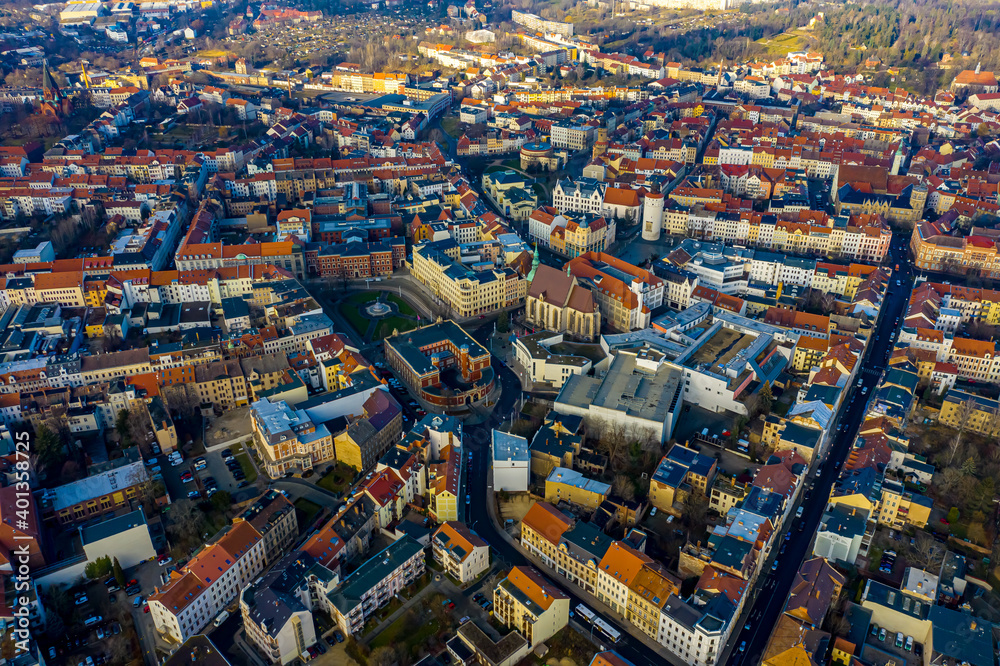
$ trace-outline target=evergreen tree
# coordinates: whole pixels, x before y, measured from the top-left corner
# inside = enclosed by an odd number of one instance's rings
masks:
[[[112,569],[114,577],[117,583],[123,590],[126,586],[126,578],[122,568],[116,556],[113,561]]]

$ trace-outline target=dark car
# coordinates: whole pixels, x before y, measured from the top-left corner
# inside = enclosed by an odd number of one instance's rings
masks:
[[[345,639],[341,632],[337,631],[334,634],[335,638],[338,643],[342,643]]]

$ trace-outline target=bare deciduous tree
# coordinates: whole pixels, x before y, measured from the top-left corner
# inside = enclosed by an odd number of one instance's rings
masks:
[[[631,501],[635,499],[635,487],[632,478],[625,474],[621,473],[615,475],[612,484],[612,490],[614,494],[627,501]]]
[[[949,467],[953,463],[957,453],[961,446],[962,438],[972,416],[976,409],[976,404],[974,399],[970,397],[959,406],[956,414],[957,428],[958,432],[955,438],[949,444],[949,448],[950,456],[948,462]]]

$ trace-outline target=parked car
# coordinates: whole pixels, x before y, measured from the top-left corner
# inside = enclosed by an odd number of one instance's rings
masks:
[[[145,600],[142,596],[137,596],[133,601],[133,607],[136,608],[144,604]]]

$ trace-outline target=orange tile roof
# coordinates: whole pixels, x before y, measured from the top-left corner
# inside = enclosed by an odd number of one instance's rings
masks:
[[[35,290],[65,289],[82,286],[83,282],[83,273],[79,272],[60,272],[58,273],[46,273],[36,274],[34,280]]]
[[[569,597],[532,567],[523,567],[519,566],[513,568],[508,575],[507,580],[534,603],[544,610],[548,610],[553,602],[557,600],[568,600]]]
[[[604,204],[632,207],[637,207],[640,205],[639,194],[637,190],[610,187],[605,190]]]
[[[810,336],[800,336],[798,341],[795,347],[815,351],[820,351],[824,352],[828,350],[829,345],[829,341],[825,338]]]
[[[522,520],[522,525],[526,525],[548,541],[554,544],[558,544],[561,537],[573,524],[573,519],[563,513],[547,502],[535,502],[529,509]]]
[[[964,356],[973,356],[983,358],[988,355],[992,357],[996,352],[996,343],[989,341],[985,341],[955,337],[952,343],[952,353]]]
[[[643,565],[653,564],[653,559],[621,542],[615,541],[605,554],[597,568],[626,586],[630,585],[635,577],[639,572]]]
[[[161,603],[172,613],[176,615],[207,588],[195,573],[187,572],[181,575],[175,572],[171,574],[171,579],[164,588],[149,596],[149,602],[157,601]]]

